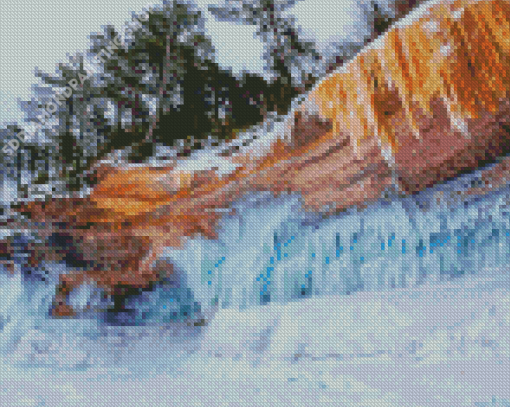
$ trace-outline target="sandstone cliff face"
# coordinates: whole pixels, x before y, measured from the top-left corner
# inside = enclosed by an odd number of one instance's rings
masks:
[[[349,169],[359,174],[371,163],[371,171],[365,171],[364,187],[356,191],[358,195],[354,200],[359,202],[378,195],[380,186],[389,184],[385,163],[391,168],[395,187],[406,193],[416,192],[467,170],[473,169],[506,152],[509,140],[510,42],[510,4],[504,1],[445,1],[423,7],[399,23],[367,49],[360,53],[352,62],[323,81],[310,93],[309,99],[315,106],[319,117],[331,121],[332,129],[321,136],[321,148],[328,139],[332,145],[340,139],[348,140],[346,148],[319,161],[320,151],[315,154],[312,145],[309,154],[316,156],[315,162],[298,177],[299,187],[309,191],[309,204],[328,203],[338,207],[351,204],[347,191],[355,192]],[[319,191],[311,185],[321,186]]]
[[[301,195],[304,209],[332,213],[356,205],[361,207],[392,190],[405,194],[414,193],[466,171],[474,169],[507,152],[510,140],[510,4],[507,0],[447,0],[423,5],[360,53],[354,60],[322,80],[288,116],[282,133],[266,145],[254,144],[229,157],[214,157],[219,161],[229,161],[233,169],[225,174],[218,171],[213,161],[208,168],[195,171],[183,170],[180,165],[157,168],[148,166],[102,167],[98,183],[87,198],[54,199],[46,203],[31,203],[20,209],[32,214],[33,219],[44,223],[43,234],[60,232],[63,224],[87,260],[95,261],[96,267],[85,275],[64,277],[56,299],[57,316],[71,313],[65,306],[65,296],[85,279],[91,279],[111,291],[118,284],[145,286],[160,276],[152,265],[165,246],[178,247],[189,237],[200,235],[215,239],[218,221],[233,202],[251,191],[270,191],[276,194],[294,192]],[[478,194],[504,183],[509,166],[506,161],[487,172],[487,185],[477,189]]]
[[[285,136],[259,151],[242,152],[231,159],[242,166],[229,176],[239,192],[247,190],[270,190],[276,193],[286,191],[301,193],[306,208],[317,211],[333,212],[354,205],[363,205],[380,197],[385,190],[396,190],[403,193],[414,193],[464,172],[479,167],[508,152],[510,116],[509,96],[510,88],[510,4],[506,1],[459,1],[429,2],[398,23],[388,32],[364,50],[351,62],[322,80],[287,118]]]

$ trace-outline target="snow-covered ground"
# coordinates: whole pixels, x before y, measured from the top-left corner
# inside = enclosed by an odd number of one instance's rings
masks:
[[[0,406],[118,406],[159,405],[214,406],[261,405],[432,406],[510,406],[510,276],[508,266],[510,255],[510,188],[469,203],[449,200],[450,192],[476,181],[477,173],[435,188],[414,198],[375,205],[360,213],[353,212],[325,220],[314,219],[298,210],[299,198],[290,196],[275,200],[261,195],[238,203],[238,215],[225,219],[218,241],[191,240],[183,250],[169,250],[166,255],[176,266],[176,274],[169,283],[126,303],[127,313],[106,318],[104,312],[74,320],[49,320],[47,316],[58,273],[64,271],[62,265],[46,265],[47,276],[41,270],[25,276],[0,273]],[[94,289],[85,289],[73,296],[74,305],[102,304]],[[201,327],[187,326],[184,314],[206,316],[209,325]]]
[[[165,325],[149,329],[137,327],[110,330],[81,321],[34,324],[21,305],[15,306],[3,296],[3,318],[11,318],[10,322],[4,321],[3,346],[10,335],[10,324],[16,324],[17,339],[0,363],[0,403],[4,406],[165,406],[172,405],[195,406],[282,405],[297,406],[322,405],[371,406],[510,406],[508,379],[510,375],[510,289],[508,276],[502,271],[491,277],[470,277],[452,282],[427,283],[419,287],[308,299],[284,305],[273,304],[242,311],[235,309],[220,310],[207,328],[184,329]],[[2,282],[3,291],[11,287],[10,298],[15,297],[19,281],[8,284]]]

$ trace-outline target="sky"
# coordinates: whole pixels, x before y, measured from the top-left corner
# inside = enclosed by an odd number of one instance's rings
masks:
[[[28,100],[31,94],[31,84],[35,83],[34,70],[36,66],[46,72],[53,73],[57,62],[66,60],[66,53],[72,54],[87,47],[90,33],[101,31],[101,25],[114,24],[118,29],[131,18],[131,12],[140,13],[145,7],[158,3],[145,0],[108,0],[109,7],[105,7],[104,1],[83,0],[70,6],[68,0],[2,0],[0,4],[0,123],[21,119],[22,115],[17,105],[16,99]],[[305,0],[297,3],[289,12],[296,16],[305,36],[323,43],[335,37],[346,37],[359,31],[359,3],[354,0]],[[226,68],[231,67],[235,73],[245,69],[263,74],[263,44],[255,35],[255,27],[217,21],[206,11],[206,30],[210,34],[216,50],[217,63]],[[209,4],[215,4],[215,0],[195,0],[203,10]]]

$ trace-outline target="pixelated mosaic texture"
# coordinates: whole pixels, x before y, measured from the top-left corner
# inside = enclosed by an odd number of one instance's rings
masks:
[[[297,397],[303,405],[338,394],[352,402],[357,396],[345,386],[341,391],[330,370],[323,381],[309,364],[386,356],[394,363],[405,354],[412,366],[432,357],[453,359],[446,363],[461,366],[456,374],[467,371],[473,387],[478,369],[470,366],[466,352],[475,353],[478,363],[500,379],[510,372],[508,361],[508,270],[510,225],[508,221],[508,149],[510,134],[509,97],[510,5],[504,0],[486,1],[444,1],[422,8],[361,51],[351,62],[333,72],[306,93],[303,102],[294,106],[269,135],[232,154],[212,155],[204,169],[178,161],[166,166],[101,164],[95,171],[95,183],[88,196],[24,202],[13,208],[36,225],[36,239],[8,238],[0,246],[13,276],[23,262],[25,273],[40,281],[52,280],[57,289],[44,302],[55,321],[68,321],[98,310],[106,316],[105,325],[122,328],[183,322],[189,331],[211,325],[198,349],[198,354],[271,365],[271,356],[286,366],[305,365],[315,378],[306,381],[325,391]],[[470,391],[460,385],[447,396],[468,405],[507,405],[508,388],[499,379]],[[427,307],[427,318],[420,319],[408,309],[380,300],[376,292],[387,289],[424,299],[405,307]],[[456,307],[441,303],[442,322],[432,321],[434,298],[450,291],[449,296],[478,317],[471,326]],[[400,339],[400,330],[420,325],[440,327],[438,333],[425,339]],[[380,314],[382,322],[363,316],[357,325],[358,306],[337,296],[348,294]],[[430,390],[440,388],[439,380],[427,387],[427,400],[407,398],[407,405],[435,405]],[[327,311],[327,329],[312,323],[311,306]],[[392,405],[403,405],[391,390],[373,397]],[[249,397],[274,404],[275,399],[261,393],[262,384]],[[80,304],[74,295],[92,284],[94,291]],[[56,282],[50,265],[66,263],[66,268]],[[472,291],[488,301],[465,300]],[[286,379],[288,383],[304,381],[305,375]],[[336,295],[333,305],[319,297]],[[277,307],[303,300],[285,311]],[[269,311],[253,311],[260,305],[270,305]],[[424,286],[411,294],[404,290]],[[381,333],[390,326],[388,337]]]

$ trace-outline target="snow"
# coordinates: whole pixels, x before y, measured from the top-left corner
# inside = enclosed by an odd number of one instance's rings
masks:
[[[354,406],[432,406],[441,405],[478,406],[509,406],[510,300],[508,274],[494,278],[467,278],[462,281],[425,284],[416,288],[309,299],[284,305],[276,304],[243,311],[228,309],[218,311],[211,323],[197,335],[188,335],[185,339],[171,331],[134,330],[94,339],[85,339],[62,331],[64,322],[55,323],[53,334],[40,333],[41,329],[28,329],[20,339],[13,354],[2,361],[0,372],[0,402],[5,406],[76,405],[119,406],[156,405],[233,406],[245,403],[254,406],[283,404],[293,406],[322,405],[338,402]]]
[[[0,404],[10,406],[74,405],[135,406],[145,402],[153,405],[234,406],[239,404],[304,406],[337,403],[352,406],[429,406],[444,405],[475,406],[510,406],[510,276],[507,263],[510,255],[509,189],[470,201],[451,201],[448,192],[464,188],[480,175],[475,173],[432,189],[410,200],[397,200],[322,221],[301,212],[297,195],[275,199],[265,195],[253,195],[237,203],[238,215],[226,217],[218,241],[192,240],[181,250],[168,250],[165,257],[176,265],[172,282],[127,301],[125,317],[103,319],[105,304],[95,287],[85,287],[71,298],[77,308],[88,303],[100,312],[72,320],[54,320],[47,317],[58,274],[66,271],[63,265],[47,264],[44,270],[33,270],[31,276],[0,274]],[[189,318],[206,317],[207,326],[188,326]]]

